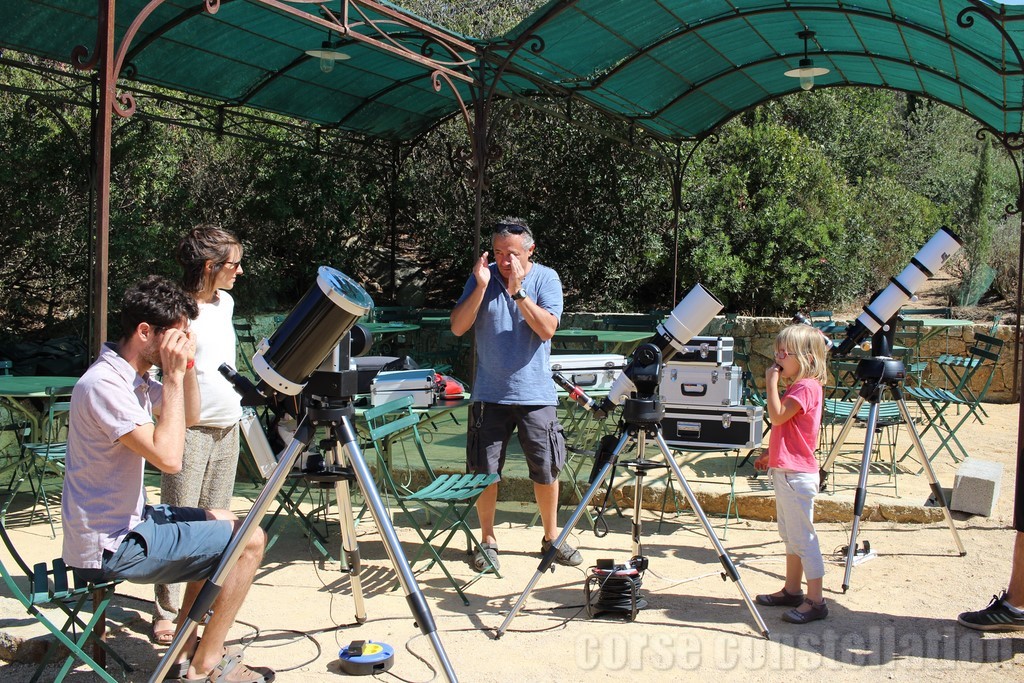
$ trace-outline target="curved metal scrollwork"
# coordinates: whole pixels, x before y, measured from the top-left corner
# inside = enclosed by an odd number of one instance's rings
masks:
[[[1017,154],[1024,149],[1024,137],[1021,133],[1002,134],[988,127],[984,127],[977,130],[975,134],[976,139],[984,142],[989,135],[1007,150],[1008,155],[1014,166],[1018,182],[1018,195],[1016,204],[1007,204],[1004,208],[1004,212],[1008,215],[1015,215],[1020,213],[1024,207],[1024,177]]]
[[[988,8],[980,5],[974,5],[976,6],[966,7],[957,14],[956,22],[959,27],[967,29],[974,27],[975,23],[975,19],[973,15],[977,14],[1000,33],[1004,41],[1012,50],[1016,58],[1019,65],[1024,69],[1024,59],[1015,42],[999,21],[999,15]]]
[[[74,68],[86,71],[93,69],[98,62],[100,51],[99,47],[103,38],[103,33],[104,27],[107,23],[107,6],[103,3],[99,3],[96,38],[93,51],[91,57],[89,48],[84,45],[77,45],[72,49],[70,57],[70,62]]]
[[[532,54],[539,54],[546,49],[546,44],[543,38],[537,34],[534,34],[527,36],[523,44]]]

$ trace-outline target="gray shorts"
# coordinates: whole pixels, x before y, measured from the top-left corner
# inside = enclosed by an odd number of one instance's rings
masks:
[[[539,484],[554,483],[565,464],[566,450],[565,437],[554,406],[531,406],[473,402],[469,410],[469,424],[467,434],[467,472],[489,474],[494,473],[501,474],[505,463],[507,447],[514,431],[518,430],[518,438],[526,458],[531,480]]]
[[[143,521],[124,538],[115,551],[104,551],[101,569],[75,569],[76,574],[88,581],[105,581],[120,579],[135,583],[166,584],[204,580],[210,577],[217,566],[232,536],[234,525],[230,520],[207,520],[205,510],[197,508],[183,508],[164,505],[146,506],[143,513]]]

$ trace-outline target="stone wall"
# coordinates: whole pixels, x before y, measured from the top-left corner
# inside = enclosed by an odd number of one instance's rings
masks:
[[[1014,328],[1010,326],[998,326],[994,334],[990,333],[991,325],[979,325],[951,328],[941,331],[925,342],[921,352],[922,358],[935,358],[942,354],[966,355],[976,333],[988,334],[1005,340],[992,383],[986,396],[986,401],[1000,403],[1013,403],[1013,344]],[[727,333],[732,337],[746,340],[746,348],[750,356],[750,368],[759,385],[763,385],[764,370],[773,355],[772,342],[779,329],[790,322],[785,318],[768,318],[738,317],[734,327]],[[410,355],[415,359],[421,350],[438,349],[440,336],[446,328],[424,328],[403,338],[401,343],[393,343],[382,349],[373,349],[371,353],[393,355]],[[567,328],[594,329],[604,313],[576,312],[563,315],[562,326]],[[276,327],[273,314],[254,317],[254,333],[259,338],[270,335]],[[465,347],[460,358],[455,362],[450,374],[468,379],[471,375],[469,348]],[[942,376],[935,364],[930,364],[923,377],[941,385]],[[725,324],[725,318],[715,318],[706,334],[719,334]],[[987,374],[971,388],[977,391],[981,390]],[[649,316],[638,315],[637,319],[649,319]]]

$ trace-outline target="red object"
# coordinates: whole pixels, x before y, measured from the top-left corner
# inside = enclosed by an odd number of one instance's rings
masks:
[[[435,373],[435,380],[437,384],[440,396],[447,399],[456,398],[462,398],[465,390],[463,384],[452,377]]]
[[[187,362],[186,366],[186,370],[191,369],[193,368],[195,364],[195,359],[191,359]]]

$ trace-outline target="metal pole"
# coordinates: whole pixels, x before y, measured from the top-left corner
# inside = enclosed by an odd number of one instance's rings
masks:
[[[115,0],[106,0],[106,9],[99,47],[100,99],[99,114],[96,129],[95,150],[97,198],[94,234],[93,288],[91,298],[93,319],[92,336],[90,340],[90,356],[96,358],[107,336],[110,193],[112,122],[117,76],[114,72],[115,50]]]

